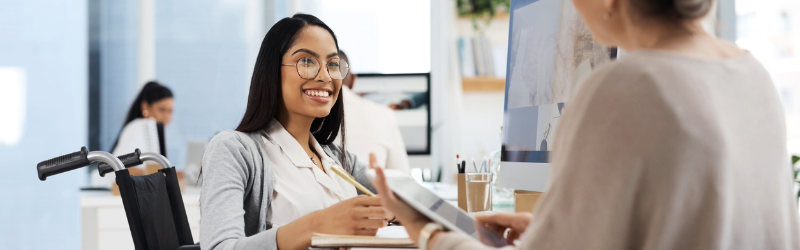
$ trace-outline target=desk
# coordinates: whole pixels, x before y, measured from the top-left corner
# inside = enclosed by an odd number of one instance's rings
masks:
[[[121,197],[117,196],[112,196],[110,191],[81,191],[81,195],[82,237],[82,249],[87,250],[118,250],[135,249],[134,246]],[[199,189],[187,188],[183,195],[183,199],[193,239],[199,241],[200,218],[199,205]]]
[[[458,190],[456,185],[443,183],[424,182],[420,184],[426,188],[430,190],[435,194],[454,206],[458,206]],[[493,211],[489,212],[482,212],[477,214],[489,214],[501,212],[506,213],[514,213],[514,203],[513,196],[504,197],[500,197],[499,193],[495,192],[493,198]]]
[[[82,250],[118,250],[135,249],[132,240],[121,198],[117,196],[112,196],[110,191],[81,191],[82,235]],[[183,194],[184,203],[193,239],[199,241],[200,218],[199,203],[199,189],[188,187]],[[457,188],[453,184],[431,183],[422,183],[425,187],[431,189],[434,193],[457,207]],[[513,202],[510,206],[494,204],[494,212],[513,212]],[[353,248],[366,250],[371,248]]]

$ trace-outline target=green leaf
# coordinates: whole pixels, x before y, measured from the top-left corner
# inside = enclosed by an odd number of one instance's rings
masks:
[[[800,200],[800,189],[797,194],[797,199]]]

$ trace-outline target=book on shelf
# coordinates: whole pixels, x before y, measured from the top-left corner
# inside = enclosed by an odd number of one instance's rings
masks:
[[[483,52],[484,47],[483,40],[479,37],[472,38],[473,44],[472,49],[473,47],[473,55],[474,63],[476,67],[477,76],[486,76],[487,72],[485,60],[484,56],[487,54]]]
[[[494,76],[495,74],[494,61],[494,57],[492,49],[492,45],[488,38],[484,37],[486,36],[482,36],[480,37],[479,37],[481,41],[483,46],[482,51],[482,53],[484,53],[483,57],[484,61],[482,62],[486,65],[484,66],[486,69],[485,76]]]
[[[463,77],[471,78],[476,76],[476,72],[474,60],[472,54],[473,56],[472,40],[462,37],[458,39],[458,48],[460,63],[461,71]]]
[[[485,36],[478,36],[470,38],[461,36],[458,40],[458,46],[459,64],[462,77],[466,78],[483,77],[504,77],[505,71],[505,48],[498,47],[494,47],[489,39]]]

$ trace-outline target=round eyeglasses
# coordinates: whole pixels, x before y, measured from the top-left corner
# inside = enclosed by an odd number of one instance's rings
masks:
[[[300,59],[294,64],[282,64],[282,66],[295,66],[300,77],[304,79],[310,80],[316,78],[320,70],[321,65],[315,58],[305,57]],[[325,65],[326,69],[328,73],[332,79],[340,80],[344,79],[347,75],[349,70],[349,66],[347,62],[338,58],[331,58]]]

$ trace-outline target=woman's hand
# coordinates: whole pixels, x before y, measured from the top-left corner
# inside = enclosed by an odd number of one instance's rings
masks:
[[[353,198],[343,201],[325,209],[316,211],[300,218],[286,225],[279,228],[276,235],[278,248],[283,250],[288,249],[306,249],[310,246],[313,233],[338,234],[341,235],[365,235],[374,236],[379,228],[385,227],[387,223],[385,212],[379,197],[358,196]]]
[[[384,209],[381,205],[380,197],[371,197],[362,195],[338,203],[328,208],[314,212],[316,219],[316,225],[311,229],[315,232],[320,233],[347,235],[363,235],[374,236],[378,229],[387,225],[386,215]]]
[[[527,212],[513,214],[503,213],[486,216],[476,216],[475,219],[479,222],[483,224],[489,229],[500,235],[505,235],[507,243],[513,245],[513,242],[518,239],[523,234],[529,223],[532,217],[532,214]]]
[[[410,237],[414,242],[417,242],[421,230],[430,220],[423,215],[412,208],[407,204],[397,198],[388,186],[383,170],[377,166],[377,162],[374,155],[370,153],[370,167],[376,171],[376,178],[372,182],[373,186],[377,189],[379,198],[384,208],[394,215],[399,222],[404,226]]]

